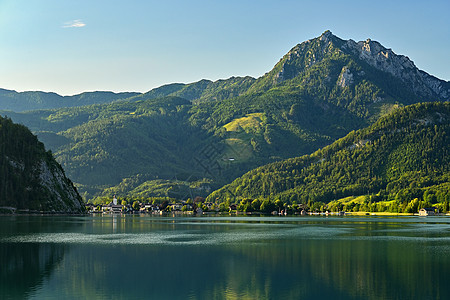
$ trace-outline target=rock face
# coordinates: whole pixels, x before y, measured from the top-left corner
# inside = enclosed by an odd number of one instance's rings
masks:
[[[52,164],[42,159],[37,165],[37,169],[39,176],[39,180],[41,187],[45,190],[48,195],[48,197],[43,205],[47,210],[63,212],[82,212],[84,208],[83,203],[80,196],[70,180],[67,179],[62,168],[58,165]]]
[[[54,159],[51,152],[46,152],[44,147],[30,131],[25,126],[13,124],[11,120],[0,117],[0,210],[3,208],[43,212],[74,213],[80,213],[84,212],[84,205],[81,197],[72,183],[65,175],[63,169]]]
[[[447,83],[432,76],[423,71],[419,70],[407,56],[399,55],[395,54],[391,49],[387,49],[377,42],[370,39],[363,41],[356,42],[350,39],[341,46],[342,51],[358,56],[359,59],[381,71],[389,73],[395,77],[412,86],[415,92],[425,97],[429,97],[433,96],[433,93],[444,99],[448,99],[450,96],[450,89]]]
[[[353,85],[353,75],[347,66],[343,67],[343,68],[338,80],[337,84],[342,88],[350,86],[352,83]]]

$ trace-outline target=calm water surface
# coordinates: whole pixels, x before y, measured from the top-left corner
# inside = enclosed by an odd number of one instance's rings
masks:
[[[0,216],[0,299],[450,299],[450,217],[401,217],[395,218],[375,217],[166,217],[143,215],[99,215],[78,217],[56,216]]]

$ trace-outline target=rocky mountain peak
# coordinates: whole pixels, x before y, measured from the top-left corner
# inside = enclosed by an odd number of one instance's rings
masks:
[[[413,70],[417,69],[413,62],[408,57],[401,55],[397,55],[390,49],[386,48],[376,41],[372,41],[370,38],[365,41],[356,42],[350,39],[340,47],[345,51],[346,50],[357,56],[362,60],[374,67],[383,71],[390,73],[398,78],[404,70],[409,69]]]
[[[327,30],[319,37],[298,44],[289,51],[280,61],[274,69],[280,69],[274,76],[273,81],[276,85],[277,84],[295,77],[304,70],[314,65],[322,60],[330,49],[330,45],[341,40],[332,34],[331,31]]]
[[[417,95],[430,99],[443,100],[450,100],[450,83],[434,77],[425,72],[418,69],[413,62],[406,56],[397,54],[391,49],[385,47],[380,43],[369,38],[364,41],[355,42],[353,39],[343,40],[336,36],[328,29],[320,36],[297,45],[288,52],[279,63],[278,71],[274,77],[274,83],[277,84],[295,77],[306,69],[318,63],[323,59],[336,50],[352,56],[376,69],[389,74],[399,79],[412,88]],[[349,70],[344,70],[339,79],[338,84],[342,86],[346,86],[352,82],[350,75]]]
[[[385,47],[377,41],[368,38],[365,40],[356,42],[351,39],[347,40],[343,40],[336,36],[329,30],[327,30],[317,37],[298,44],[287,53],[267,75],[269,84],[276,85],[282,84],[286,81],[293,79],[302,74],[312,67],[327,59],[333,61],[341,55],[345,55],[348,59],[352,59],[358,64],[362,63],[363,70],[369,66],[377,70],[389,74],[403,82],[409,90],[419,97],[429,101],[433,100],[446,101],[450,100],[450,82],[443,81],[420,70],[416,67],[413,61],[406,56],[397,54],[391,49]],[[364,71],[353,74],[352,68],[343,68],[335,84],[342,87],[348,87],[362,78]],[[353,76],[358,75],[359,79]]]
[[[325,42],[326,43],[330,42],[334,37],[335,39],[335,37],[330,30],[326,30],[319,38],[320,40]]]
[[[412,86],[415,92],[424,97],[433,97],[437,96],[444,100],[449,100],[450,94],[450,89],[447,83],[432,76],[423,71],[419,70],[411,60],[407,56],[395,54],[391,49],[386,48],[378,42],[368,38],[368,40],[356,42],[350,39],[343,44],[340,48],[345,52],[351,54],[373,67],[384,72],[386,72],[401,80],[407,84]]]

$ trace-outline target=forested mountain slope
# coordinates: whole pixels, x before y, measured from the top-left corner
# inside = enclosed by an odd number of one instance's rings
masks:
[[[44,145],[23,125],[12,124],[12,120],[0,117],[0,210],[5,210],[5,207],[20,209],[26,209],[38,211],[57,212],[83,212],[84,208],[83,201],[70,180],[66,178],[63,169],[54,159],[51,152],[45,151]]]
[[[234,77],[224,80],[211,81],[209,80],[203,80],[188,84],[170,84],[154,89],[136,98],[142,97],[147,98],[158,98],[168,96],[175,96],[187,99],[196,103],[199,103],[207,101],[214,101],[237,97],[247,91],[252,84],[257,80],[248,76],[246,77]]]
[[[175,97],[158,98],[144,101],[120,101],[115,103],[54,110],[45,110],[23,113],[15,113],[7,112],[9,116],[30,126],[53,152],[66,171],[69,177],[74,178],[82,192],[88,191],[91,195],[122,182],[121,195],[148,181],[171,180],[171,179],[197,181],[203,179],[204,171],[194,158],[208,143],[214,143],[218,139],[197,126],[192,126],[189,121],[189,110],[192,105],[190,101]],[[158,191],[157,195],[166,195],[167,191]]]
[[[373,200],[396,200],[402,202],[410,201],[415,198],[429,198],[433,201],[450,201],[450,102],[443,103],[428,103],[411,105],[397,110],[391,114],[382,118],[367,128],[352,132],[330,145],[311,154],[274,163],[253,170],[208,196],[209,201],[235,201],[242,198],[279,199],[286,203],[309,203],[320,201],[325,203],[348,196],[371,195]]]

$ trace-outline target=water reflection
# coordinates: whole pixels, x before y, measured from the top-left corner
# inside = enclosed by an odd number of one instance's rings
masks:
[[[42,284],[44,280],[50,277],[53,270],[62,260],[64,256],[65,247],[61,245],[41,244],[32,244],[24,246],[20,244],[10,244],[6,245],[0,244],[0,263],[1,267],[0,276],[0,299],[22,299],[39,288]]]
[[[171,218],[116,215],[88,217],[81,219],[54,220],[53,226],[47,224],[38,229],[34,226],[20,229],[18,234],[14,234],[14,229],[3,230],[0,236],[2,264],[9,267],[2,270],[2,295],[36,298],[115,298],[138,299],[147,298],[162,299],[316,299],[326,298],[341,299],[434,299],[450,297],[446,287],[446,277],[450,264],[448,253],[450,246],[450,223],[445,219],[432,219],[429,223],[419,219],[353,218]],[[29,272],[30,278],[23,282],[18,279],[27,277]]]
[[[19,217],[11,216],[2,216],[0,219],[0,292],[0,299],[22,299],[26,298],[41,287],[44,281],[49,278],[54,270],[63,259],[68,247],[62,244],[32,242],[34,243],[6,242],[7,239],[13,236],[30,234],[48,231],[53,229],[53,224],[50,219],[33,216],[23,216]],[[71,222],[63,224],[60,228],[61,231],[69,231],[76,226]]]

